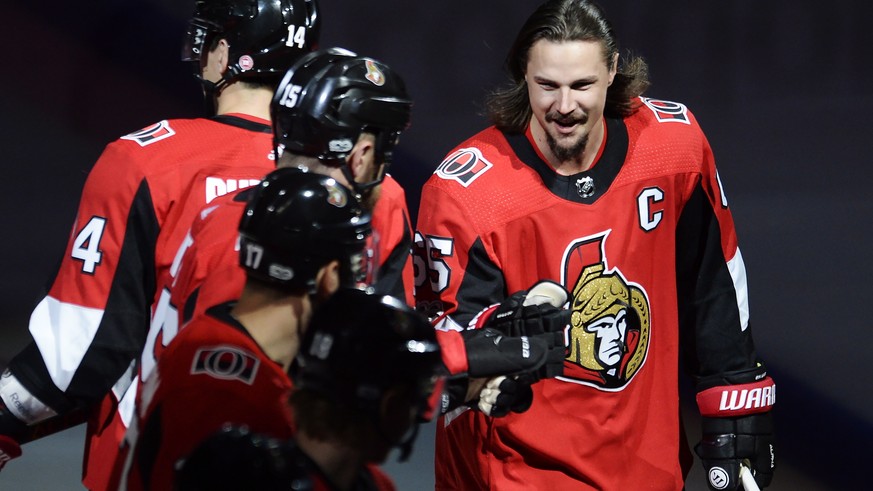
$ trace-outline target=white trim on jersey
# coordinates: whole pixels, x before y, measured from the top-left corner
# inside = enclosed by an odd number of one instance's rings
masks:
[[[732,259],[727,262],[728,269],[732,278],[737,298],[737,303],[740,319],[740,325],[741,331],[745,331],[748,327],[749,323],[749,308],[747,282],[745,265],[738,247],[736,253]]]
[[[95,336],[102,319],[104,311],[100,309],[90,308],[62,302],[47,295],[35,308],[30,319],[29,329],[45,363],[54,384],[62,391],[66,391]]]

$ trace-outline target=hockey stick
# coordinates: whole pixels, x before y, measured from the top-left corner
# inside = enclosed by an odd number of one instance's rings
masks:
[[[741,481],[745,491],[761,491],[757,484],[750,469],[745,463],[741,464],[739,473]]]

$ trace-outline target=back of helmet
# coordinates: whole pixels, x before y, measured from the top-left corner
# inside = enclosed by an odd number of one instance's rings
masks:
[[[312,293],[319,269],[332,260],[340,261],[341,281],[348,286],[358,286],[366,274],[366,242],[371,232],[371,216],[363,210],[351,191],[330,177],[283,167],[268,174],[257,188],[253,189],[239,226],[240,240],[240,263],[249,276],[282,289],[304,289]]]
[[[195,73],[209,91],[219,92],[228,84],[237,80],[273,85],[292,64],[304,55],[317,48],[320,31],[319,7],[316,0],[197,0],[182,52],[182,60],[196,62]],[[202,79],[202,65],[206,53],[212,50],[222,38],[228,43],[228,67],[220,80],[212,82]]]
[[[400,75],[385,63],[338,48],[332,48],[311,53],[294,64],[288,71],[278,87],[271,108],[277,145],[285,151],[317,158],[328,165],[341,166],[363,132],[375,134],[377,163],[390,163],[393,148],[398,143],[400,134],[409,127],[411,118],[412,100]]]

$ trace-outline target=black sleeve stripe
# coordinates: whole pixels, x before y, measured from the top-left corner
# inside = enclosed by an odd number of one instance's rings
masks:
[[[67,391],[68,397],[97,403],[103,398],[143,349],[150,322],[150,308],[154,298],[156,286],[155,269],[155,247],[160,230],[147,181],[143,180],[135,196],[129,213],[118,265],[106,305],[102,321]]]
[[[723,254],[720,228],[714,211],[702,187],[698,185],[683,209],[677,226],[676,241],[677,291],[680,336],[684,360],[691,373],[698,377],[706,377],[725,370],[738,370],[755,366],[755,356],[750,329],[740,330],[740,316],[734,284]]]
[[[389,295],[405,300],[406,296],[406,286],[403,282],[403,271],[407,262],[410,257],[410,252],[413,245],[412,237],[409,231],[411,227],[409,218],[404,212],[404,224],[405,224],[403,236],[399,243],[391,252],[389,256],[386,260],[379,268],[375,286],[376,292],[380,294]]]
[[[120,255],[118,268],[108,297],[101,323],[66,392],[59,391],[54,384],[39,350],[33,341],[9,363],[9,367],[19,380],[34,396],[57,412],[62,413],[76,407],[88,407],[100,402],[140,353],[143,347],[149,324],[150,307],[155,291],[155,246],[159,229],[147,182],[143,179],[136,193],[128,217],[125,236]]]
[[[477,238],[468,253],[468,264],[456,297],[457,305],[457,310],[452,316],[456,322],[465,325],[484,308],[505,299],[508,295],[504,276],[500,268],[491,261],[480,238]]]

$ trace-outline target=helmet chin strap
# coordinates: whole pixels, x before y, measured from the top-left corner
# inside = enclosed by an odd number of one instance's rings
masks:
[[[236,65],[232,66],[228,66],[220,79],[216,83],[206,79],[201,75],[195,74],[195,76],[200,82],[203,89],[205,106],[207,113],[210,117],[217,115],[218,106],[217,99],[221,93],[232,81],[240,71]]]

